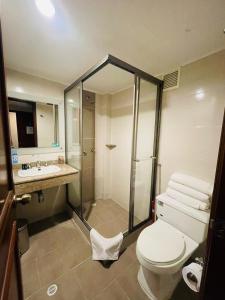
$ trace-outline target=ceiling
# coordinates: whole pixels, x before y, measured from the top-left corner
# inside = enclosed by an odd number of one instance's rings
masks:
[[[99,94],[112,94],[131,87],[134,85],[134,75],[131,73],[123,70],[110,64],[108,64],[102,69],[87,79],[83,84],[83,88],[86,90],[92,91]]]
[[[219,0],[128,0],[52,0],[56,13],[52,19],[47,18],[40,14],[33,0],[2,0],[1,8],[4,54],[6,66],[10,68],[66,84],[71,83],[93,65],[109,53],[153,75],[164,73],[170,71],[176,67],[198,59],[209,54],[225,48],[225,35],[222,31],[225,27],[225,0]]]

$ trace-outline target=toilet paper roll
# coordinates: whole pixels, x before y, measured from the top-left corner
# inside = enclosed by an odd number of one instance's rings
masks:
[[[195,292],[199,292],[202,274],[203,267],[200,265],[196,263],[191,263],[183,268],[182,271],[183,278],[185,282],[189,287],[191,289]]]

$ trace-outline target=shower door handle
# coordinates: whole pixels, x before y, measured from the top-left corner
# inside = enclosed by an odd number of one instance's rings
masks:
[[[155,156],[151,156],[149,157],[153,159],[154,160],[158,158]]]
[[[85,151],[83,151],[83,156],[87,156],[87,152]]]
[[[154,160],[158,159],[157,158],[156,156],[152,156],[148,157],[139,159],[134,159],[135,162],[147,161],[151,159]]]

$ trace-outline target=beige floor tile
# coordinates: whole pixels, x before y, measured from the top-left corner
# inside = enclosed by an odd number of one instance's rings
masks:
[[[116,216],[118,216],[124,220],[124,222],[128,223],[129,219],[129,213],[124,209],[120,207],[118,206],[120,205],[115,204],[117,205],[112,205],[111,210],[114,214]]]
[[[114,220],[116,216],[115,217],[114,213],[110,210],[111,209],[105,206],[100,206],[97,204],[96,208],[95,206],[92,213],[96,215],[101,221],[103,223]]]
[[[110,199],[106,199],[104,200],[100,199],[96,201],[96,204],[99,206],[107,207],[111,205],[113,201]]]
[[[87,220],[90,225],[100,232],[100,234],[104,235],[108,237],[111,237],[117,234],[122,231],[123,232],[127,231],[128,227],[128,221],[129,217],[127,211],[121,207],[115,202],[110,199],[106,200],[98,200],[97,202],[97,206],[93,207]]]
[[[71,270],[65,274],[51,283],[52,284],[56,284],[58,288],[56,294],[50,297],[47,294],[47,290],[48,286],[46,286],[35,293],[30,297],[27,299],[32,300],[50,300],[48,299],[57,300],[86,300],[85,296],[78,283],[77,283]]]
[[[119,285],[116,281],[113,281],[110,285],[99,294],[94,300],[129,300],[129,299],[125,292]]]
[[[92,299],[102,291],[106,286],[110,284],[114,278],[114,277],[113,273],[111,269],[105,269],[99,262],[93,261],[89,259],[74,269],[73,270],[74,274],[76,274],[77,281],[78,281],[85,295],[88,299]]]
[[[34,260],[28,260],[21,265],[22,277],[23,288],[24,296],[25,298],[29,296],[36,291],[41,288],[40,281],[38,276],[37,265],[37,259],[32,259]]]
[[[53,227],[50,229],[49,230],[49,234],[53,240],[54,239],[56,242],[57,246],[65,246],[68,242],[69,241],[74,238],[79,238],[80,236],[80,232],[73,223],[72,221],[67,221]]]
[[[60,255],[60,253],[58,249],[57,249],[53,251],[40,258],[38,258],[37,262],[38,272],[41,284],[41,286],[45,285],[49,283],[60,276],[68,269],[66,265],[62,262]]]
[[[88,217],[86,219],[89,225],[93,228],[94,228],[102,223],[102,220],[95,214],[93,210],[92,210]]]
[[[61,248],[65,249],[68,248],[72,245],[69,245],[75,241],[76,241],[78,245],[82,244],[87,243],[87,240],[81,232],[80,230],[76,229],[77,230],[72,229],[66,230],[61,228],[60,227],[58,231],[54,233],[57,240],[57,246],[60,250]]]
[[[74,238],[67,243],[64,247],[59,248],[60,254],[60,258],[63,264],[64,268],[69,269],[74,267],[79,264],[86,259],[91,256],[91,247],[90,245],[82,235],[81,232],[79,236],[79,237]]]
[[[22,256],[21,260],[24,261],[32,259],[43,256],[55,249],[57,245],[57,241],[50,233],[52,232],[48,229],[30,237],[30,246],[27,252]]]
[[[139,266],[138,262],[137,262],[135,263],[134,263],[129,267],[122,273],[116,278],[117,282],[120,286],[126,293],[130,299],[131,300],[148,300],[148,298],[144,293],[139,285],[138,280],[137,282],[137,277]]]
[[[137,262],[136,254],[134,248],[133,244],[132,246],[129,246],[121,255],[118,260],[113,263],[110,268],[112,269],[110,270],[114,273],[115,277],[117,277],[132,264],[136,262]]]
[[[105,237],[109,238],[114,236],[118,234],[120,232],[125,232],[127,229],[127,224],[121,220],[117,219],[116,221],[111,221],[99,224],[95,228],[99,233]]]

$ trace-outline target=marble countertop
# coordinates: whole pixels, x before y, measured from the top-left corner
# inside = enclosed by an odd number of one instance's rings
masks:
[[[22,177],[18,176],[18,168],[14,168],[13,171],[13,177],[14,183],[15,185],[22,184],[29,182],[37,181],[42,180],[59,177],[62,176],[73,174],[75,174],[79,172],[78,170],[66,164],[53,164],[56,165],[60,168],[60,171],[53,173],[44,175],[32,176],[26,177]]]

